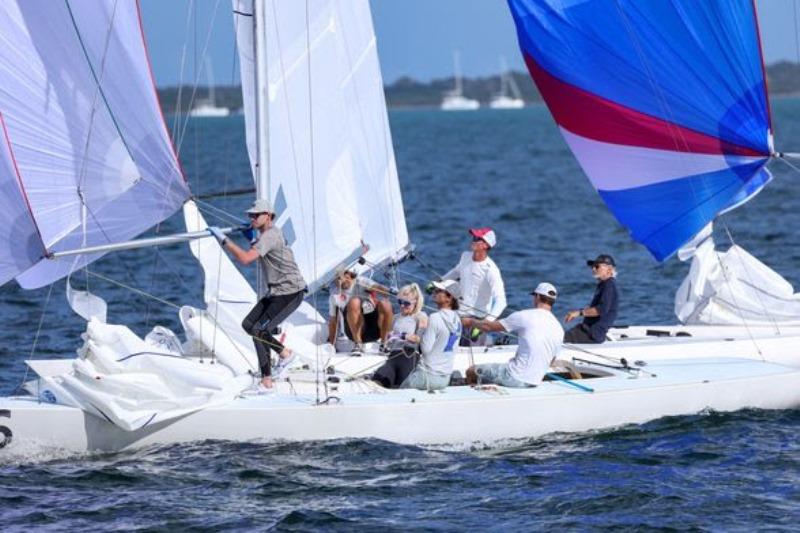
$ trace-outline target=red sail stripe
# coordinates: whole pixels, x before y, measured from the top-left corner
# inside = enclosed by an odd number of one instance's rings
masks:
[[[615,144],[673,151],[706,154],[727,154],[744,156],[769,157],[764,153],[724,141],[720,139],[629,108],[562,81],[546,71],[528,53],[523,53],[529,71],[557,123],[568,131],[590,139]]]

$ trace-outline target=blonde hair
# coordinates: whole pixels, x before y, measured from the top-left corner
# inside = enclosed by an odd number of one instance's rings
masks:
[[[418,284],[416,283],[412,283],[402,287],[398,293],[398,298],[402,298],[405,294],[410,299],[415,299],[416,303],[413,309],[413,314],[416,315],[423,309],[424,304],[424,300],[422,292]]]

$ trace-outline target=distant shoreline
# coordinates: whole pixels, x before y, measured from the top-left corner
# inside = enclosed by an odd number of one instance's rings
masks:
[[[438,109],[444,94],[452,89],[455,83],[452,77],[434,79],[428,82],[421,82],[409,77],[403,77],[384,87],[388,107],[393,110],[413,110]],[[800,98],[800,65],[788,62],[781,62],[766,66],[768,92],[771,99]],[[173,113],[177,106],[179,92],[181,96],[181,110],[187,110],[192,106],[190,99],[194,93],[194,102],[209,98],[208,86],[198,86],[195,91],[191,86],[177,87],[176,86],[158,88],[158,93],[164,113]],[[488,107],[488,103],[500,89],[500,75],[463,79],[463,91],[465,97],[480,100],[482,107]],[[216,105],[233,110],[242,109],[241,86],[215,86]],[[521,98],[529,105],[542,103],[541,97],[527,72],[514,71],[510,73],[519,88]]]

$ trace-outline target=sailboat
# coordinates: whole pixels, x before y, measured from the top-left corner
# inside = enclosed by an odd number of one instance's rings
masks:
[[[468,98],[463,95],[463,87],[460,64],[460,52],[456,49],[453,53],[454,69],[454,89],[445,93],[440,108],[447,111],[457,111],[474,110],[479,109],[480,105],[478,100]]]
[[[500,61],[501,72],[500,77],[500,91],[490,99],[489,107],[493,109],[519,109],[524,107],[525,103],[521,96],[519,89],[511,73],[508,68],[505,58],[501,56]]]
[[[0,49],[0,64],[14,67],[0,91],[4,130],[0,152],[4,222],[2,280],[16,279],[23,287],[43,287],[118,249],[186,242],[203,272],[205,309],[183,306],[179,312],[184,337],[158,325],[143,339],[123,325],[109,323],[105,303],[100,295],[68,287],[68,302],[87,324],[76,359],[27,361],[37,376],[25,385],[30,394],[0,399],[0,446],[7,452],[45,445],[76,451],[128,449],[152,444],[214,439],[304,440],[372,437],[404,443],[443,444],[538,436],[549,432],[600,429],[710,409],[729,411],[747,407],[778,409],[800,406],[800,368],[756,358],[746,343],[733,341],[726,357],[707,357],[696,348],[671,348],[670,357],[622,359],[592,351],[569,357],[583,377],[571,381],[561,365],[538,387],[452,386],[440,392],[383,389],[364,376],[385,358],[378,356],[348,357],[323,346],[325,320],[311,303],[339,264],[360,261],[374,272],[391,272],[411,249],[406,228],[368,0],[333,0],[275,3],[256,0],[233,0],[233,15],[241,66],[248,151],[258,198],[270,198],[312,294],[281,331],[282,341],[301,357],[270,395],[250,394],[256,355],[239,322],[259,296],[208,234],[206,221],[187,186],[158,108],[136,4],[105,1],[56,3],[23,1],[0,4],[0,33],[16,45]],[[457,353],[453,367],[461,374],[470,363],[507,361],[516,347],[500,346]],[[133,237],[182,208],[187,233],[138,239]],[[61,166],[40,164],[49,153]],[[47,126],[48,137],[35,136]]]
[[[189,112],[189,116],[197,118],[218,117],[226,117],[230,115],[230,110],[226,107],[218,107],[216,103],[214,77],[210,59],[206,58],[205,67],[208,83],[208,99],[198,99],[193,107]]]

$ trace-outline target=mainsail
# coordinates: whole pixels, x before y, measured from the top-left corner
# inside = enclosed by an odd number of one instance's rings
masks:
[[[670,0],[657,1],[531,0],[509,0],[523,55],[531,75],[579,163],[615,217],[660,261],[669,257],[725,209],[741,204],[761,189],[771,177],[765,167],[772,152],[771,124],[755,9],[751,0],[718,1]]]
[[[137,2],[116,0],[72,1],[29,0],[0,2],[0,110],[4,125],[0,158],[3,174],[0,178],[1,205],[11,204],[2,214],[7,225],[0,233],[0,284],[14,277],[25,288],[43,287],[100,257],[100,253],[56,260],[45,258],[46,253],[122,241],[136,236],[174,213],[190,194],[161,116],[142,33]]]
[[[260,193],[271,200],[279,216],[277,222],[293,249],[296,260],[312,292],[338,264],[360,250],[362,241],[371,247],[367,257],[372,262],[382,261],[407,245],[408,240],[370,11],[368,0],[311,0],[307,2],[268,2],[257,0],[233,0],[234,18],[240,60],[249,156]],[[259,108],[258,101],[266,101],[265,108]],[[257,99],[258,90],[268,93]]]

